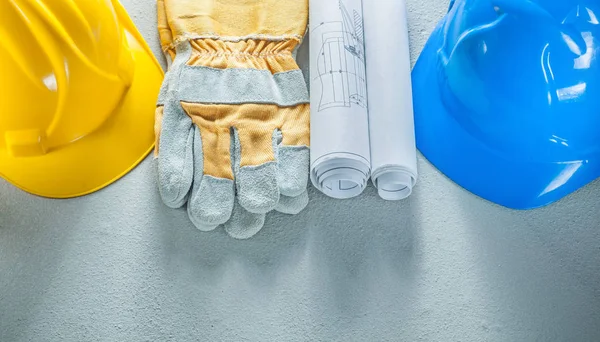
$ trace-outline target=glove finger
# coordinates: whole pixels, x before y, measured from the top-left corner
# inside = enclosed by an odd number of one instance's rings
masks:
[[[281,134],[277,136],[277,140],[275,146],[278,169],[277,177],[281,194],[290,197],[297,197],[306,191],[308,185],[310,168],[310,151],[309,147],[310,133],[310,122],[309,124],[310,113],[309,104],[297,105],[293,110],[289,110],[281,127]]]
[[[192,192],[188,204],[188,215],[197,228],[204,231],[209,231],[228,221],[231,217],[235,198],[234,183],[233,179],[220,178],[213,176],[204,174],[204,162],[203,145],[200,130],[198,126],[194,125],[193,155],[194,167],[194,178]]]
[[[295,197],[300,195],[306,191],[308,184],[310,161],[310,151],[308,147],[304,146],[279,146],[277,156],[277,178],[281,194],[290,197]]]
[[[280,200],[275,210],[280,213],[292,215],[296,215],[303,211],[307,207],[309,200],[308,192],[305,188],[305,191],[298,196],[295,197],[281,196]]]
[[[251,213],[243,208],[239,203],[235,203],[232,216],[228,222],[224,224],[224,228],[228,235],[233,238],[242,240],[251,238],[259,232],[263,228],[265,221],[265,214],[257,214]]]
[[[247,211],[237,203],[236,203],[233,210],[233,214],[231,218],[224,226],[226,232],[233,238],[242,240],[251,238],[252,237],[262,230],[265,222],[266,214],[254,214]],[[281,196],[278,204],[275,210],[284,214],[296,215],[306,208],[309,202],[308,192],[304,191],[301,195],[294,197]]]
[[[267,135],[268,139],[264,139],[264,134],[249,134],[250,130],[244,130],[244,136],[241,137],[237,129],[233,129],[234,139],[235,162],[234,167],[238,200],[241,206],[248,211],[255,214],[265,214],[273,210],[277,205],[280,196],[279,187],[277,181],[277,165],[274,159],[274,152],[272,148],[271,138]],[[256,159],[268,161],[255,165],[239,166],[244,159],[242,155],[245,148],[251,154],[262,155]]]
[[[240,205],[238,201],[235,201],[232,215],[229,221],[224,224],[224,228],[227,234],[236,239],[247,239],[252,237],[262,229],[265,221],[265,214],[255,214],[246,210]],[[235,144],[236,138],[236,132],[232,129],[230,132],[230,138],[233,143],[231,144],[230,151],[234,174],[238,174],[240,167],[240,148],[239,143]]]
[[[192,121],[170,95],[167,95],[167,99],[161,113],[161,108],[157,109],[158,114],[162,114],[162,119],[160,124],[161,128],[158,144],[158,168],[159,190],[164,203],[171,208],[178,208],[183,206],[187,200],[193,179],[193,153],[192,149],[194,129]]]

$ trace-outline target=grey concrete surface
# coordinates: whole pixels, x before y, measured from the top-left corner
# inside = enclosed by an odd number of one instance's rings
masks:
[[[163,205],[157,192],[155,162],[150,158],[116,184],[87,197],[70,200],[48,200],[30,195],[0,181],[0,342],[37,341],[489,341],[600,341],[600,182],[596,182],[548,208],[523,212],[508,210],[479,199],[452,183],[420,156],[420,180],[411,199],[395,204],[380,200],[371,186],[362,197],[346,201],[331,200],[311,189],[309,207],[298,216],[270,215],[265,229],[253,239],[243,242],[232,240],[221,230],[211,233],[198,232],[188,221],[185,210],[171,210]],[[433,27],[446,11],[448,0],[409,0],[412,53],[414,61]],[[160,51],[155,30],[155,0],[122,0],[157,55]]]

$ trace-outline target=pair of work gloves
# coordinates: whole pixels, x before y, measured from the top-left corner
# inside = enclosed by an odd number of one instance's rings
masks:
[[[262,229],[266,214],[274,210],[288,214],[297,214],[308,205],[307,189],[309,169],[309,95],[303,75],[295,60],[295,53],[306,32],[308,20],[308,0],[158,0],[158,27],[162,46],[170,61],[156,110],[156,152],[160,193],[165,205],[174,208],[187,207],[188,215],[196,227],[203,231],[210,231],[222,225],[229,235],[238,239],[250,238]]]

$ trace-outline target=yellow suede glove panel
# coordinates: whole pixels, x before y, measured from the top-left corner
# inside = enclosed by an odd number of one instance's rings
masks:
[[[294,39],[300,42],[305,32],[308,20],[308,0],[163,0],[159,0],[159,12],[164,11],[169,26],[173,35],[175,43],[182,41],[201,38],[212,38],[226,40],[236,40],[252,38],[256,39],[275,40]]]

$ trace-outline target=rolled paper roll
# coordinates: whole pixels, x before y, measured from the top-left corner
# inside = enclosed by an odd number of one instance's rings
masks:
[[[382,198],[388,200],[401,200],[410,196],[418,178],[411,76],[409,41],[405,0],[379,0],[369,2],[364,7],[366,63],[369,105],[369,119],[372,180]]]
[[[368,160],[355,155],[344,153],[335,153],[317,160],[313,165],[311,172],[311,178],[316,187],[325,194],[330,197],[338,199],[348,199],[360,195],[366,187],[368,182],[370,171],[370,165]]]
[[[361,0],[310,0],[310,59],[311,111],[311,178],[313,185],[328,196],[339,199],[346,199],[360,195],[367,185],[370,175],[370,165],[369,130],[363,25]]]

